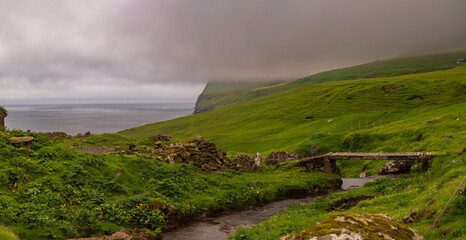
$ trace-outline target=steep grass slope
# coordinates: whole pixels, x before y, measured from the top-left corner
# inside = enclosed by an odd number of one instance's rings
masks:
[[[144,139],[157,133],[169,134],[181,140],[197,135],[201,135],[211,140],[225,150],[251,153],[260,152],[266,153],[277,150],[305,150],[312,139],[316,137],[316,129],[320,134],[319,145],[324,151],[351,150],[370,150],[374,151],[415,150],[411,147],[395,146],[388,144],[374,146],[361,144],[357,146],[345,144],[343,140],[355,133],[361,121],[361,129],[357,134],[377,133],[381,139],[387,142],[401,134],[414,134],[432,130],[432,124],[425,123],[432,117],[445,116],[438,121],[459,125],[463,131],[462,122],[454,120],[464,114],[466,95],[466,66],[453,69],[428,73],[407,75],[394,77],[331,82],[304,86],[280,93],[255,99],[247,102],[203,113],[163,122],[156,123],[122,131],[121,134],[135,138]],[[444,151],[442,147],[424,145],[418,147],[417,150]],[[349,132],[353,121],[353,132]],[[333,123],[328,123],[328,119],[333,119]],[[369,130],[365,129],[367,120]],[[403,140],[408,141],[415,135]],[[459,144],[454,151],[460,150]],[[428,139],[427,134],[423,139]],[[329,133],[327,138],[327,128]]]
[[[224,106],[232,105],[238,103],[255,98],[257,95],[253,94],[239,98],[238,99],[238,95],[242,95],[244,93],[248,93],[252,89],[262,86],[262,83],[235,82],[234,82],[212,82],[207,84],[205,88],[198,98],[195,105],[195,112],[193,113],[198,113],[215,109]]]
[[[458,52],[399,58],[377,61],[351,67],[333,70],[315,74],[314,75],[299,79],[282,86],[257,90],[259,82],[255,84],[247,83],[209,83],[203,93],[200,95],[196,104],[196,113],[214,109],[247,101],[259,97],[273,94],[281,92],[297,87],[305,85],[333,81],[380,77],[388,77],[416,73],[421,73],[449,69],[458,66],[455,60],[466,57],[466,51],[458,51]],[[269,86],[275,85],[270,83]]]

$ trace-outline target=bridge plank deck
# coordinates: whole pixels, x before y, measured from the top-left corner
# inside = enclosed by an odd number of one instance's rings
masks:
[[[381,152],[379,153],[363,153],[341,152],[331,153],[333,152],[322,155],[313,157],[304,158],[293,164],[297,166],[303,166],[310,162],[317,160],[325,159],[332,160],[428,160],[433,158],[435,156],[430,152],[412,152],[390,153]]]

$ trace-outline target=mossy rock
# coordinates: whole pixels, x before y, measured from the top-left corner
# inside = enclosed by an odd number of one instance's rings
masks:
[[[289,234],[280,238],[280,240],[328,240],[337,239],[360,240],[364,240],[368,239],[373,240],[385,240],[389,239],[406,240],[419,240],[424,239],[420,236],[409,227],[387,215],[380,214],[345,213],[347,214],[339,214],[328,217],[319,222],[315,226]]]

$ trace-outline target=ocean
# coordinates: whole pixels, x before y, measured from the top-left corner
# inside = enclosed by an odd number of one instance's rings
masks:
[[[65,132],[72,135],[89,131],[94,134],[113,133],[130,128],[156,122],[168,120],[192,114],[194,107],[194,103],[165,103],[143,104],[132,104],[64,104],[42,105],[3,105],[8,112],[8,117],[4,119],[6,127],[10,129],[30,130],[34,132]]]

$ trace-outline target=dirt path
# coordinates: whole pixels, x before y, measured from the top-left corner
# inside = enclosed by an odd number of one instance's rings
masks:
[[[108,150],[108,148],[107,147],[99,146],[90,146],[88,147],[78,148],[75,150],[82,152],[97,154],[103,154],[107,152]]]
[[[283,86],[294,82],[297,80],[293,80],[293,81],[286,82],[273,85],[269,86],[261,87],[253,89],[252,91],[255,91],[260,90],[273,88]]]

